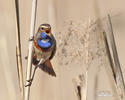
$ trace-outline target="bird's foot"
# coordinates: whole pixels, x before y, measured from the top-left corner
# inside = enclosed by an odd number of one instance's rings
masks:
[[[25,56],[25,60],[29,59],[28,58],[28,56]]]
[[[25,86],[25,87],[30,86],[31,86],[32,82],[33,79],[31,79],[27,80],[28,84],[26,85]]]

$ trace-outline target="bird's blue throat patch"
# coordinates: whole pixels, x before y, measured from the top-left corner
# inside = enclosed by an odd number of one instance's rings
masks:
[[[52,45],[52,40],[48,35],[43,32],[41,34],[40,32],[41,39],[38,39],[37,41],[37,45],[41,48],[46,49],[51,47]]]
[[[43,32],[41,32],[40,35],[42,39],[45,39],[49,36]]]

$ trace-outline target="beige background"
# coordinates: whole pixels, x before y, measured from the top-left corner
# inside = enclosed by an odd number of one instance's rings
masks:
[[[86,22],[90,19],[95,19],[99,17],[103,18],[109,13],[113,16],[112,18],[115,36],[118,52],[121,64],[124,68],[125,64],[125,52],[124,54],[125,49],[124,45],[125,41],[125,27],[124,29],[125,23],[125,6],[124,8],[125,1],[121,0],[38,0],[38,6],[37,15],[36,28],[42,23],[47,22],[51,24],[52,24],[53,31],[54,35],[56,35],[60,29],[62,27],[65,20],[70,19],[81,20]],[[14,0],[0,0],[0,100],[20,100],[18,80],[16,62],[15,47],[16,49],[16,22],[15,9]],[[72,81],[73,78],[80,73],[82,73],[82,68],[78,67],[74,67],[75,65],[71,68],[63,66],[58,64],[58,57],[55,57],[53,61],[54,68],[57,74],[57,78],[52,78],[40,70],[37,70],[37,72],[31,88],[31,95],[30,100],[77,100],[77,95],[75,94],[74,87]],[[24,58],[27,54],[28,48],[28,40],[30,24],[30,20],[31,8],[32,0],[20,0],[20,5],[21,33],[22,53],[24,73],[24,77],[25,79],[26,71],[26,60],[24,60]],[[117,100],[117,96],[109,97],[104,97],[94,98],[94,93],[92,93],[96,90],[93,90],[95,77],[96,72],[94,67],[93,69],[91,69],[89,73],[88,100]],[[105,70],[101,70],[103,71],[101,72],[105,74],[100,74],[99,81],[100,87],[101,91],[105,91],[107,90],[112,92],[111,84],[110,83],[107,74]],[[57,38],[57,44],[58,42],[59,38],[58,40]]]

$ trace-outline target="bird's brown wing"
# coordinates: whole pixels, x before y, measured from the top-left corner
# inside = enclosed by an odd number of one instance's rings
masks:
[[[50,60],[52,60],[55,55],[56,51],[56,45],[54,45],[52,53],[49,59]]]
[[[56,41],[53,35],[52,35],[53,47],[52,53],[49,59],[51,60],[51,58],[52,60],[55,55],[57,47],[56,46]]]
[[[43,71],[48,73],[48,74],[56,77],[56,73],[55,73],[51,63],[49,59],[47,60],[42,64],[41,63],[39,67],[43,70]]]

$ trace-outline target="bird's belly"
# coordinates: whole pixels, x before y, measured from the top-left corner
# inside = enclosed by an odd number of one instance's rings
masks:
[[[42,59],[46,60],[49,59],[50,55],[51,57],[52,51],[51,50],[47,52],[42,52],[35,48],[35,52],[34,52],[37,57],[38,60]]]

